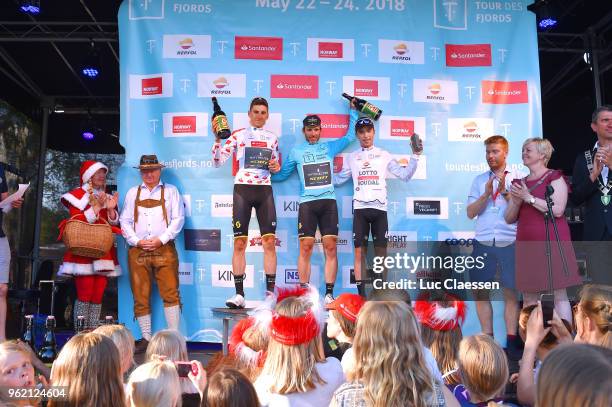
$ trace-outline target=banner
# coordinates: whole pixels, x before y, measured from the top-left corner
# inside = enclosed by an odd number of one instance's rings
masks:
[[[474,176],[487,170],[483,140],[496,133],[510,140],[509,166],[521,168],[521,145],[524,138],[541,136],[541,104],[535,16],[525,8],[532,0],[502,0],[490,2],[459,0],[200,0],[131,0],[123,2],[119,14],[121,77],[121,142],[126,150],[126,161],[119,174],[120,195],[141,182],[136,168],[140,155],[156,153],[165,166],[163,180],[178,187],[184,197],[187,216],[183,233],[177,238],[183,311],[182,332],[192,341],[219,341],[221,322],[213,318],[209,308],[223,306],[226,298],[233,294],[231,263],[233,239],[231,217],[233,176],[231,162],[219,169],[213,168],[210,151],[215,138],[210,127],[211,97],[216,95],[234,130],[248,125],[247,112],[250,100],[257,95],[268,99],[271,113],[266,127],[278,135],[282,157],[303,140],[302,117],[313,113],[322,116],[323,141],[345,135],[348,124],[348,103],[341,95],[342,91],[369,100],[384,111],[377,124],[375,144],[393,153],[399,159],[410,160],[410,137],[416,132],[423,140],[425,149],[414,178],[407,183],[397,179],[389,180],[389,226],[394,239],[423,241],[473,237],[474,225],[465,214],[468,191]],[[297,284],[297,221],[299,186],[296,174],[287,181],[273,184],[278,219],[276,244],[278,256],[277,285]],[[355,289],[352,271],[352,186],[351,181],[336,189],[340,218],[336,293]],[[250,304],[262,299],[265,291],[262,250],[256,217],[251,219],[247,253],[246,296]],[[134,329],[132,297],[128,280],[125,244],[119,244],[124,273],[119,282],[120,319]],[[319,241],[313,255],[312,280],[323,291],[323,253]],[[160,300],[154,286],[154,329],[165,326]],[[335,159],[334,171],[338,171],[346,154],[359,147],[356,141]]]

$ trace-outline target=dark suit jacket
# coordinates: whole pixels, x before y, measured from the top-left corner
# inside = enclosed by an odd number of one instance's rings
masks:
[[[604,206],[601,200],[602,193],[598,188],[598,182],[591,183],[584,153],[580,153],[576,159],[573,173],[571,199],[576,206],[586,203],[586,209],[584,222],[583,241],[601,241],[607,228],[608,233],[612,234],[612,202],[608,206]],[[607,176],[612,177],[612,169]]]

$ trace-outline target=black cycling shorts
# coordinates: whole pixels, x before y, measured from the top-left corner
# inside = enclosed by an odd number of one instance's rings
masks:
[[[302,203],[300,203],[298,217],[298,238],[310,237],[314,238],[318,227],[322,236],[338,236],[338,212],[336,200],[332,199],[321,199]]]
[[[355,209],[353,215],[353,239],[355,248],[366,246],[371,232],[375,247],[386,247],[388,238],[388,225],[387,212],[382,210],[367,208],[362,209]]]
[[[234,238],[241,237],[248,237],[249,224],[251,216],[252,208],[255,208],[261,236],[270,235],[274,235],[276,230],[276,212],[274,202],[273,191],[271,185],[257,185],[235,184],[233,194],[233,214],[232,219]]]

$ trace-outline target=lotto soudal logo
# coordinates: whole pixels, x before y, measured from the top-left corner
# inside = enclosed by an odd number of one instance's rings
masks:
[[[488,66],[492,66],[491,48],[491,44],[446,44],[446,65],[450,67],[467,67]]]
[[[390,135],[393,137],[411,137],[414,133],[414,129],[415,123],[411,120],[390,120]]]
[[[211,58],[211,36],[207,35],[192,35],[163,35],[163,58]]]
[[[321,120],[321,138],[336,138],[341,137],[345,135],[348,129],[349,121],[349,115],[337,114],[328,114],[312,113],[308,113],[308,115],[315,114],[319,116]]]
[[[319,58],[329,58],[334,59],[343,58],[343,44],[335,42],[318,42],[318,54]]]
[[[270,81],[271,87],[270,94],[272,98],[296,98],[317,99],[319,96],[319,77],[315,75],[271,75],[271,79]]]
[[[163,81],[161,76],[157,77],[142,79],[142,88],[141,86],[143,96],[157,95],[161,95],[163,92]]]
[[[196,133],[197,129],[196,124],[196,115],[192,116],[174,116],[172,119],[172,133]]]
[[[361,97],[378,97],[378,81],[374,80],[354,80],[354,88],[353,92],[354,96]]]
[[[436,103],[447,104],[458,104],[458,85],[456,81],[437,80],[425,79],[414,79],[413,82],[414,102]]]
[[[513,104],[528,103],[528,88],[527,81],[512,81],[508,82],[483,80],[481,84],[482,92],[482,103],[495,104]]]
[[[283,39],[279,37],[257,37],[235,36],[235,59],[277,60],[283,60]]]
[[[448,120],[448,141],[473,141],[480,142],[493,135],[494,131],[494,122],[492,118],[453,118]]]

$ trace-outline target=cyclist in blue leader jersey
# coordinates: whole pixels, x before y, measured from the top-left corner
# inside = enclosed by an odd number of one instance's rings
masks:
[[[341,138],[330,142],[320,142],[321,130],[321,119],[315,115],[309,115],[303,121],[303,132],[306,142],[294,147],[284,161],[279,172],[272,175],[271,180],[275,182],[285,180],[297,168],[300,180],[300,201],[298,217],[298,235],[300,243],[300,252],[298,262],[298,272],[301,286],[307,286],[310,279],[310,260],[315,240],[315,234],[318,225],[322,238],[322,242],[325,254],[325,277],[326,287],[325,304],[334,301],[333,292],[337,271],[337,255],[336,246],[338,231],[338,213],[333,183],[333,158],[357,138],[354,131],[358,113],[353,108],[350,112],[350,121],[347,134]]]

